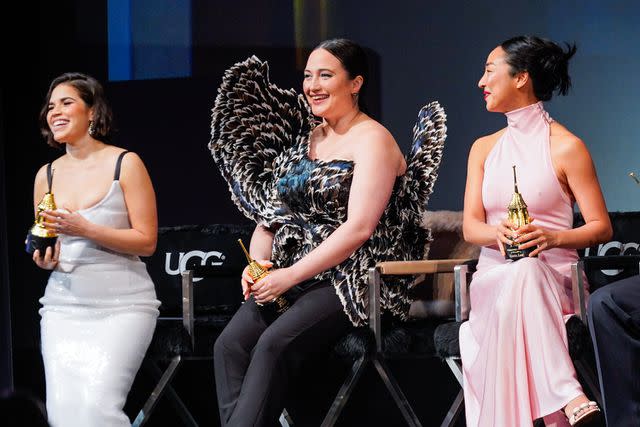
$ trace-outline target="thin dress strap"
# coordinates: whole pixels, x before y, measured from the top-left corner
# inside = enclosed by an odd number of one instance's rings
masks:
[[[121,163],[123,158],[125,154],[129,152],[130,151],[124,150],[126,151],[121,152],[117,160],[116,167],[115,166],[114,180],[119,180],[121,168]]]
[[[48,188],[48,192],[51,193],[52,185],[53,174],[52,165],[53,164],[49,163],[47,165],[47,176]]]

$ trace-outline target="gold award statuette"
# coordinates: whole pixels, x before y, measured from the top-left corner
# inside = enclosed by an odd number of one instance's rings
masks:
[[[37,212],[34,224],[30,229],[27,235],[26,244],[26,252],[32,255],[37,248],[40,252],[40,255],[43,256],[46,248],[50,246],[53,248],[59,235],[55,231],[45,228],[43,223],[44,219],[40,214],[46,210],[55,210],[56,206],[53,194],[48,191],[37,206]]]
[[[518,190],[516,174],[516,165],[513,166],[514,188],[514,192],[510,203],[507,208],[507,212],[508,220],[513,224],[514,228],[518,228],[530,223],[531,222],[526,204]],[[505,245],[505,259],[518,260],[527,257],[536,247],[532,247],[524,249],[518,249],[518,243]]]
[[[269,317],[273,320],[288,309],[290,305],[288,300],[281,295],[276,298],[272,301],[266,304],[256,303],[261,309],[266,316],[264,318]],[[251,257],[243,244],[241,239],[237,239],[246,257],[249,264],[248,272],[254,282],[257,282],[269,274],[269,270],[261,265]]]

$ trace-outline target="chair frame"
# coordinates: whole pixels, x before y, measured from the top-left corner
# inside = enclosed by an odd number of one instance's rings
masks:
[[[400,411],[408,426],[415,427],[422,426],[401,388],[391,372],[385,361],[385,355],[382,342],[381,311],[380,297],[382,277],[388,275],[406,275],[455,273],[454,268],[468,259],[450,259],[445,260],[391,261],[378,263],[375,267],[369,269],[367,279],[369,294],[369,326],[374,338],[374,347],[371,351],[355,361],[348,376],[343,383],[320,427],[330,427],[334,425],[347,402],[355,386],[367,365],[372,362],[376,370]],[[460,304],[456,300],[456,305]]]
[[[374,348],[354,362],[348,375],[343,383],[320,427],[331,427],[336,423],[354,388],[368,364],[372,363],[408,425],[414,427],[421,427],[420,422],[394,376],[386,363],[382,340],[380,295],[382,277],[388,275],[407,275],[453,273],[455,293],[455,317],[457,322],[462,322],[468,319],[470,310],[469,293],[469,266],[464,264],[472,259],[451,259],[445,260],[392,261],[378,263],[368,271],[367,281],[369,288],[369,326],[374,338]],[[147,361],[147,367],[159,381],[134,421],[131,427],[143,427],[153,411],[159,399],[166,393],[186,426],[194,426],[198,425],[184,403],[172,387],[171,382],[185,358],[178,354],[170,360],[166,369],[162,371],[153,363]],[[195,345],[194,324],[194,270],[187,270],[182,273],[182,323],[193,349]],[[587,325],[586,306],[586,294],[584,290],[584,257],[571,265],[573,299],[576,310],[575,315]],[[575,360],[576,370],[580,372],[586,384],[598,402],[602,401],[597,378],[591,367],[582,360]],[[463,390],[461,389],[455,399],[442,422],[441,427],[450,427],[456,422],[464,406]],[[461,387],[463,384],[461,357],[453,356],[444,359]],[[212,268],[198,267],[197,276],[204,276],[225,274],[218,269],[212,275]],[[285,410],[279,419],[282,427],[292,427],[294,422]],[[587,259],[594,259],[603,257],[587,257]]]
[[[171,385],[171,383],[184,359],[181,355],[176,355],[171,359],[167,368],[163,371],[153,362],[148,360],[146,361],[147,368],[158,381],[156,385],[132,424],[132,427],[143,427],[146,423],[154,410],[158,401],[166,392],[171,402],[177,411],[185,426],[190,426],[197,427],[198,425],[188,409]],[[194,320],[195,316],[194,312],[193,293],[194,284],[193,280],[194,274],[193,270],[187,270],[182,273],[181,279],[182,297],[182,323],[185,331],[190,339],[190,343],[192,350],[195,346],[194,327]]]
[[[470,270],[469,265],[464,262],[454,266],[455,318],[456,322],[463,322],[469,318],[470,309],[469,288],[470,283],[468,277]],[[450,356],[445,358],[445,361],[461,387],[458,393],[441,424],[441,427],[449,427],[454,425],[457,421],[464,407],[463,377],[461,356]],[[466,260],[467,262],[474,260]]]

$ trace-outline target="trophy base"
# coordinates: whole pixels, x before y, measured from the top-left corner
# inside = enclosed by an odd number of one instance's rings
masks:
[[[524,258],[529,257],[529,254],[535,250],[535,247],[532,247],[524,249],[519,249],[517,245],[505,245],[505,259],[510,259],[515,261]]]
[[[50,237],[41,237],[28,232],[26,242],[25,249],[27,253],[32,254],[37,250],[39,250],[41,255],[43,256],[46,249],[49,246],[53,248],[55,246],[58,236]]]
[[[257,303],[260,313],[264,321],[268,324],[272,323],[283,313],[288,309],[291,305],[289,301],[285,296],[281,295],[273,301],[265,304],[261,304]]]

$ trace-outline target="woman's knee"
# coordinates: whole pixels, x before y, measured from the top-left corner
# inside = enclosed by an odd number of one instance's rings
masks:
[[[220,334],[217,338],[214,343],[213,351],[215,359],[226,357],[227,354],[234,351],[234,347],[238,347],[237,343],[239,339],[226,327]]]
[[[276,359],[280,357],[288,347],[290,340],[275,331],[267,329],[260,337],[254,349],[254,358],[258,357],[261,358],[271,358]]]
[[[493,309],[499,316],[508,318],[514,315],[514,301],[524,298],[526,303],[541,299],[544,288],[548,288],[548,284],[539,279],[540,271],[543,267],[543,262],[536,258],[524,258],[513,263],[505,271],[505,278],[501,279],[508,288],[504,290],[502,297],[497,299]]]
[[[544,280],[540,280],[540,276],[546,267],[546,264],[537,258],[526,257],[513,263],[509,276],[510,277],[509,286],[526,291],[536,291],[547,285]]]
[[[525,257],[511,264],[513,270],[518,274],[527,274],[533,271],[537,272],[543,268],[546,264],[541,260],[537,257]]]

